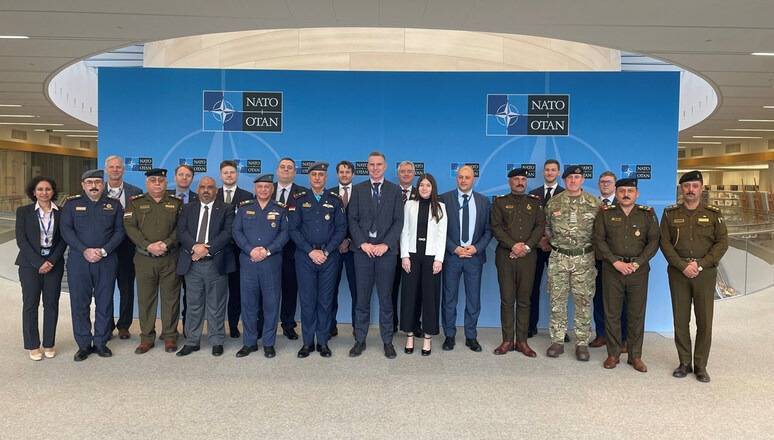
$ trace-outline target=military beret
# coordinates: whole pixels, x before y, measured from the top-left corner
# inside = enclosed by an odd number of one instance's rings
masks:
[[[145,176],[148,177],[157,176],[166,177],[167,175],[167,169],[159,168],[153,168],[145,172]]]
[[[565,169],[562,175],[562,178],[566,178],[571,175],[574,174],[578,174],[582,176],[583,176],[583,170],[580,166],[574,165],[570,165],[565,168]]]
[[[527,177],[527,170],[524,168],[519,167],[521,168],[514,168],[509,171],[507,176],[509,178],[518,176]]]
[[[615,186],[616,188],[621,187],[632,187],[637,188],[638,184],[638,183],[637,179],[633,178],[622,178],[617,180]]]
[[[317,171],[327,171],[329,164],[326,162],[316,162],[309,166],[308,171],[308,172]]]
[[[679,180],[680,185],[681,184],[686,182],[695,181],[703,181],[703,177],[700,171],[696,170],[684,173]]]
[[[261,174],[255,178],[253,182],[255,183],[262,182],[273,183],[274,178],[274,174]]]
[[[82,174],[81,179],[83,181],[90,178],[95,178],[104,179],[104,171],[101,169],[93,169],[87,171]]]

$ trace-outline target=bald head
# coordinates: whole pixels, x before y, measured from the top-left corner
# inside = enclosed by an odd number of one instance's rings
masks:
[[[474,169],[468,165],[464,165],[458,169],[456,178],[458,190],[466,194],[471,189],[473,185],[475,180],[474,175],[475,177]]]
[[[200,180],[198,185],[197,192],[199,199],[203,204],[207,204],[214,200],[217,191],[216,182],[212,177],[208,176],[203,176]]]

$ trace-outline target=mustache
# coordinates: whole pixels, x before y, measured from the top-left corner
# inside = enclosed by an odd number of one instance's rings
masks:
[[[631,200],[631,197],[627,196],[626,196],[622,198],[624,199],[622,200]]]

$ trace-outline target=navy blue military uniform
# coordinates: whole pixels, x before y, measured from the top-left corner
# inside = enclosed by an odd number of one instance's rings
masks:
[[[67,274],[70,291],[71,311],[74,337],[80,350],[89,350],[92,346],[98,349],[104,348],[112,330],[113,310],[113,296],[118,266],[117,249],[121,244],[125,236],[123,224],[123,209],[119,201],[108,197],[106,191],[96,203],[84,194],[69,197],[63,207],[61,229],[62,237],[69,246],[69,253],[67,261]],[[88,262],[83,255],[83,251],[88,248],[96,248],[104,250],[102,259],[95,263]],[[90,316],[90,306],[93,295],[96,308],[93,334]]]
[[[336,286],[338,271],[339,245],[346,236],[347,226],[342,202],[337,192],[324,190],[319,196],[314,194],[312,190],[303,190],[294,196],[296,209],[289,214],[289,233],[296,247],[295,263],[299,286],[303,342],[304,346],[314,346],[315,342],[319,345],[327,345],[333,316],[333,297]],[[322,265],[315,264],[308,255],[313,250],[322,250],[328,257]]]
[[[264,317],[262,337],[264,347],[273,347],[275,342],[281,292],[282,248],[289,239],[287,214],[285,206],[271,199],[263,209],[256,199],[241,201],[233,223],[233,238],[239,249],[241,304],[241,317],[243,325],[243,344],[248,347],[257,345],[258,333],[258,312],[262,304]],[[251,262],[250,253],[256,247],[265,247],[271,255],[259,262]]]

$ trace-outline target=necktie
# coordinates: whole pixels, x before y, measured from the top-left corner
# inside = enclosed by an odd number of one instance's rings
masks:
[[[379,191],[380,183],[377,182],[372,184],[372,198],[374,202],[374,203],[378,204],[380,199],[380,195]]]
[[[544,199],[544,205],[548,203],[552,196],[552,192],[553,188],[550,188],[550,187],[546,189],[546,195]]]
[[[342,197],[342,200],[344,208],[346,208],[348,204],[349,200],[348,186],[345,186],[343,187],[344,193]]]
[[[286,188],[282,188],[279,201],[280,203],[285,204],[286,202]]]
[[[209,207],[205,204],[204,209],[201,221],[197,236],[197,243],[205,243],[206,235],[208,227],[209,213]]]
[[[405,204],[408,199],[408,194],[407,196],[408,190],[406,189],[402,189],[402,202]]]
[[[234,190],[227,189],[226,192],[226,196],[225,203],[227,204],[231,204],[232,202],[232,191]]]
[[[178,198],[180,198],[182,200],[183,204],[187,204],[187,193],[180,193],[179,195],[178,193]]]
[[[464,198],[462,209],[462,218],[461,243],[467,243],[469,239],[469,223],[470,219],[469,204],[469,194],[463,194],[463,200]]]
[[[606,198],[604,200],[603,198],[603,203],[605,206],[609,206],[610,205],[610,201]]]

